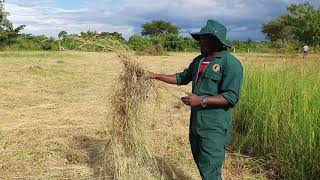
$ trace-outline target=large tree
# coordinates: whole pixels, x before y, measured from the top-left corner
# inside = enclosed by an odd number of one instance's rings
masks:
[[[0,0],[0,46],[4,46],[9,44],[15,41],[18,36],[20,31],[26,26],[24,25],[19,26],[16,28],[14,28],[12,24],[7,18],[8,14],[4,9],[4,0]]]
[[[180,29],[180,28],[174,25],[173,25],[169,22],[161,20],[154,20],[150,22],[148,22],[142,25],[142,27],[143,29],[141,34],[145,36],[156,36],[162,34],[178,34]]]
[[[300,4],[298,5],[294,4],[288,7],[288,10],[284,17],[286,19],[287,25],[291,27],[293,33],[295,38],[301,42],[306,43],[312,45],[320,45],[320,9],[316,9],[311,5],[308,3],[303,3],[305,4]]]
[[[68,34],[66,31],[61,31],[58,35],[59,40],[60,40],[66,37]]]
[[[292,36],[291,28],[288,26],[287,26],[285,21],[283,17],[281,16],[262,25],[262,31],[267,37],[269,39],[272,41],[280,40],[284,41],[288,41],[292,40]]]
[[[271,41],[282,40],[296,40],[302,43],[306,43],[310,45],[320,45],[320,9],[317,9],[308,3],[301,4],[293,4],[288,7],[286,12],[281,16],[262,25],[262,31]]]

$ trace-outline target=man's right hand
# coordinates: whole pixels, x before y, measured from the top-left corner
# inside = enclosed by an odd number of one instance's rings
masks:
[[[158,74],[152,72],[148,72],[147,74],[147,78],[150,79],[157,79]]]
[[[159,74],[151,72],[147,72],[146,78],[147,77],[149,79],[154,79],[162,81],[169,84],[175,84],[177,83],[176,79],[176,75],[175,74],[171,75]]]

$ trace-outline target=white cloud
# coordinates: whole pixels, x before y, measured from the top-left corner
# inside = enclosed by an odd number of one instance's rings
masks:
[[[127,37],[134,34],[134,28],[130,26],[124,25],[114,25],[102,22],[98,20],[96,22],[94,19],[97,15],[94,9],[83,8],[78,10],[67,10],[59,8],[53,8],[42,5],[45,3],[31,7],[29,6],[23,6],[18,3],[10,3],[12,2],[6,4],[6,10],[10,12],[11,16],[8,18],[16,24],[16,25],[25,24],[27,25],[24,31],[25,33],[40,34],[44,34],[56,37],[60,31],[65,30],[70,33],[78,33],[82,31],[92,30],[101,31],[109,31],[111,32],[116,31],[122,33]]]
[[[229,36],[233,39],[245,39],[252,35],[252,38],[264,38],[260,32],[260,27],[262,23],[275,17],[283,13],[287,5],[298,0],[215,0],[163,0],[159,1],[147,0],[104,0],[88,1],[80,0],[76,2],[83,4],[76,10],[67,10],[62,7],[57,8],[52,7],[53,0],[8,0],[6,4],[6,9],[12,14],[8,17],[13,21],[15,25],[26,24],[25,33],[44,34],[52,36],[56,36],[62,30],[72,33],[89,30],[106,31],[117,31],[123,34],[127,38],[133,34],[139,33],[141,24],[156,19],[168,20],[182,28],[183,33],[187,33],[197,31],[205,24],[207,19],[211,18],[216,19],[222,22],[231,30]],[[312,3],[315,4],[320,0],[313,0]]]

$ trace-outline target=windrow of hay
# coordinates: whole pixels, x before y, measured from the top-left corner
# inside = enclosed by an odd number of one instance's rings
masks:
[[[111,168],[115,179],[162,179],[166,178],[162,175],[155,158],[151,154],[146,147],[144,137],[141,120],[139,116],[139,112],[141,105],[147,101],[149,96],[157,96],[155,85],[151,81],[147,80],[145,72],[137,62],[129,58],[129,56],[122,54],[118,54],[124,67],[124,69],[118,80],[118,86],[115,91],[112,102],[113,109],[113,122],[111,146],[112,150]]]

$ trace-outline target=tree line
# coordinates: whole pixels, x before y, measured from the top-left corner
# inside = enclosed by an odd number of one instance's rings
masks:
[[[140,35],[133,35],[127,41],[119,32],[100,32],[92,31],[82,32],[78,34],[69,34],[65,31],[61,31],[58,35],[58,39],[42,35],[22,34],[19,32],[24,29],[26,25],[21,25],[15,28],[6,16],[10,15],[4,9],[4,0],[0,0],[0,49],[27,50],[67,50],[100,51],[105,51],[105,49],[98,45],[83,43],[80,38],[90,42],[90,38],[110,38],[120,42],[129,47],[133,50],[138,52],[156,54],[160,54],[166,51],[198,51],[199,46],[198,42],[189,37],[181,36],[179,27],[169,22],[161,20],[155,20],[141,25],[142,30]],[[293,4],[287,7],[287,11],[282,15],[270,21],[263,24],[261,30],[266,36],[267,41],[254,41],[250,39],[243,41],[234,40],[227,42],[235,48],[231,51],[242,52],[288,52],[297,51],[305,44],[319,48],[320,44],[320,10],[307,3],[301,4]]]

